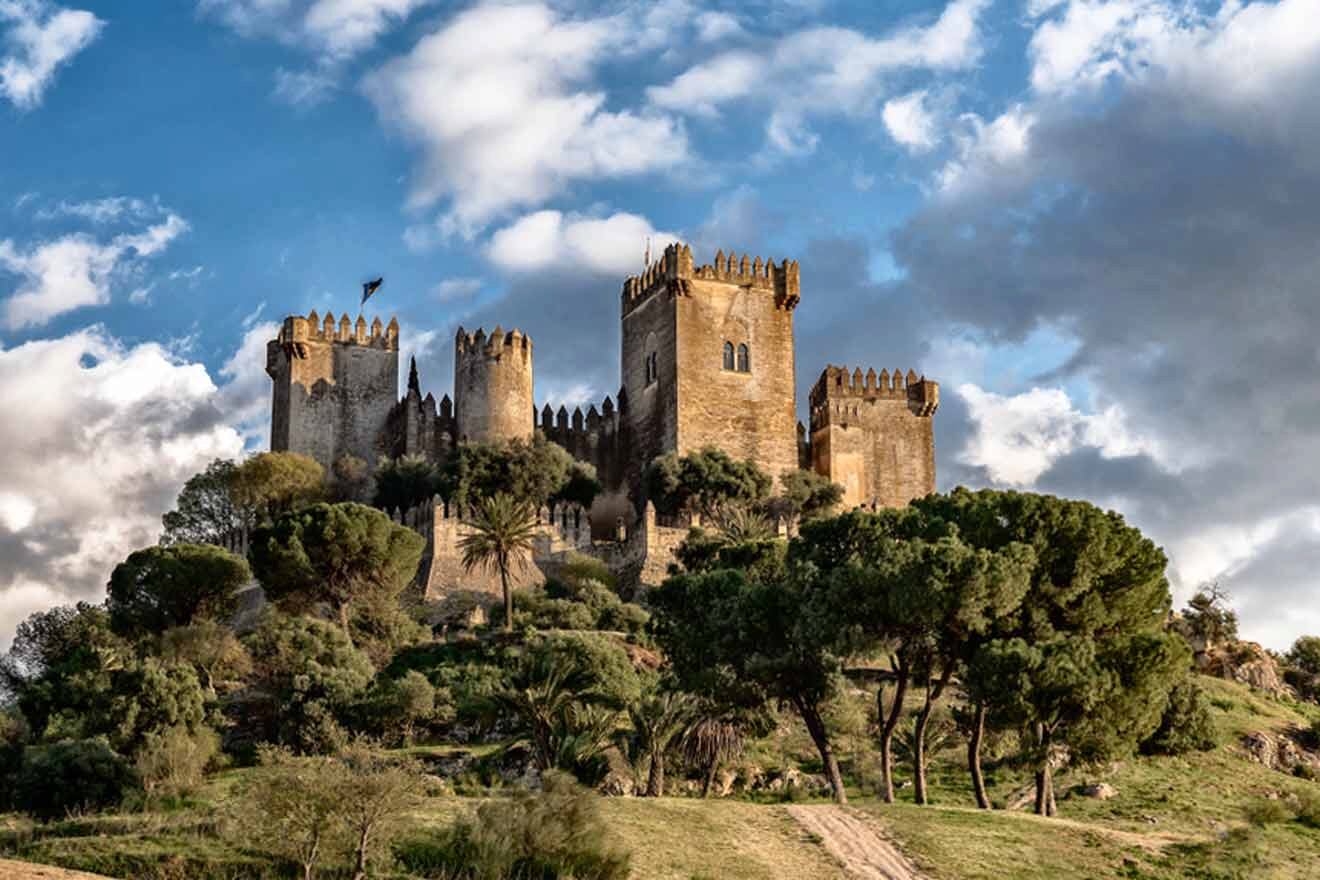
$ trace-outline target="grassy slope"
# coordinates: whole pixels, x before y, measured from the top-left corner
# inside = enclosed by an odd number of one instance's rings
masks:
[[[1149,878],[1195,877],[1210,880],[1320,877],[1320,832],[1289,821],[1244,833],[1243,807],[1268,795],[1320,794],[1320,786],[1245,761],[1238,745],[1244,732],[1306,724],[1315,707],[1299,708],[1259,697],[1236,685],[1207,680],[1226,745],[1212,752],[1177,758],[1135,758],[1102,773],[1078,771],[1059,778],[1061,820],[1045,820],[1019,812],[973,810],[958,743],[941,753],[932,771],[933,807],[915,807],[906,788],[895,806],[857,799],[935,880],[1080,877]],[[782,877],[837,878],[840,872],[816,841],[797,827],[778,804],[677,799],[602,799],[602,810],[617,841],[634,854],[635,880],[718,878],[740,880]],[[0,853],[120,876],[154,876],[133,866],[174,860],[191,863],[194,869],[159,876],[257,876],[257,867],[247,856],[213,837],[213,825],[200,809],[171,814],[98,817],[64,824],[59,835],[32,842],[23,831],[0,832]],[[429,797],[414,816],[418,824],[443,824],[475,801],[469,797]],[[1001,805],[1029,782],[1023,773],[994,766],[990,773],[991,797]],[[1104,780],[1118,788],[1119,796],[1106,802],[1066,794],[1071,785]],[[244,771],[234,771],[213,779],[202,802],[221,802]],[[789,735],[765,750],[782,758],[810,752]]]

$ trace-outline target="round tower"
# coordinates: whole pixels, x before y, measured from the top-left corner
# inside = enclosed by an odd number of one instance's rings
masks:
[[[481,328],[471,334],[459,327],[455,342],[454,394],[456,433],[460,442],[490,442],[516,439],[531,440],[534,428],[532,340],[517,329],[505,333],[498,325],[488,338]]]

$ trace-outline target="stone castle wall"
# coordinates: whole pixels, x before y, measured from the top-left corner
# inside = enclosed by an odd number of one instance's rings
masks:
[[[900,371],[862,374],[859,368],[850,373],[844,368],[827,367],[810,394],[811,420],[810,452],[813,468],[844,488],[844,506],[872,505],[899,507],[935,491],[933,416],[939,401],[939,385],[911,371],[905,376]]]
[[[513,439],[530,440],[534,430],[533,376],[532,341],[517,329],[505,333],[498,325],[488,338],[480,328],[471,335],[459,327],[455,342],[454,399],[456,429],[460,442],[508,441]]]
[[[355,324],[344,314],[336,325],[333,315],[326,315],[322,322],[315,311],[306,316],[287,317],[276,339],[268,343],[266,370],[273,380],[271,449],[275,451],[290,451],[309,455],[330,472],[337,457],[353,455],[373,466],[382,449],[381,440],[398,394],[398,321],[383,327],[378,317],[369,327],[361,315]]]

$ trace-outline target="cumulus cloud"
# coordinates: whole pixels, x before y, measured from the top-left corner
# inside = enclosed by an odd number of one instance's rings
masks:
[[[433,292],[436,300],[440,302],[454,302],[468,299],[476,295],[482,289],[483,283],[480,278],[452,278],[443,281],[436,285]]]
[[[142,261],[160,254],[171,242],[188,229],[188,224],[177,214],[166,212],[161,220],[137,231],[124,232],[105,241],[83,233],[74,233],[27,245],[19,245],[9,239],[0,239],[0,273],[18,277],[18,286],[4,302],[4,322],[10,330],[43,325],[58,316],[77,309],[109,303],[114,280],[139,268]],[[101,203],[71,206],[67,213],[84,216],[95,221],[104,221],[123,214],[125,209]],[[138,290],[150,290],[139,285]]]
[[[627,274],[635,274],[641,269],[648,239],[654,255],[660,253],[666,245],[680,239],[676,234],[656,231],[644,217],[623,212],[602,218],[587,217],[546,210],[527,215],[494,233],[487,250],[488,257],[500,268],[513,272],[525,272],[556,268],[566,273],[588,272],[620,279]]]
[[[95,326],[57,339],[35,340],[0,352],[0,399],[24,416],[0,423],[0,441],[7,453],[0,462],[0,626],[0,649],[6,646],[22,616],[46,606],[81,599],[100,600],[112,566],[132,550],[156,540],[160,514],[169,507],[183,481],[215,457],[232,457],[241,451],[242,441],[216,405],[216,389],[202,364],[182,362],[154,342],[128,348]]]
[[[102,30],[104,22],[88,11],[67,9],[42,0],[0,0],[0,93],[21,110],[30,110],[40,104],[58,69],[93,42]]]
[[[879,101],[892,90],[889,80],[899,72],[950,72],[968,69],[978,61],[983,49],[977,20],[989,0],[952,0],[935,21],[925,27],[906,27],[879,38],[841,27],[817,27],[799,29],[775,42],[770,48],[754,51],[733,49],[696,64],[667,83],[647,89],[654,106],[708,118],[727,111],[731,103],[753,101],[776,109],[767,124],[768,145],[790,155],[807,153],[815,145],[805,123],[809,117],[830,114],[861,116],[873,114]],[[900,103],[888,115],[903,113]]]
[[[927,91],[919,90],[887,101],[882,109],[882,121],[894,141],[913,152],[924,152],[934,147],[939,138],[935,116],[927,104]]]
[[[1320,220],[1310,208],[1320,196],[1320,169],[1314,149],[1320,118],[1312,96],[1320,82],[1320,37],[1314,28],[1315,0],[1224,5],[1216,11],[1170,3],[1123,3],[1124,15],[1104,17],[1091,0],[1039,4],[1032,54],[1035,96],[986,123],[976,118],[942,174],[944,184],[893,237],[905,289],[943,321],[973,328],[997,345],[1017,345],[1045,324],[1063,329],[1076,343],[1066,363],[1035,383],[1081,383],[1094,391],[1085,410],[1050,391],[962,399],[972,428],[965,451],[983,480],[1025,484],[1063,494],[1120,501],[1124,514],[1169,548],[1179,594],[1184,598],[1200,578],[1220,577],[1242,604],[1244,632],[1275,647],[1286,646],[1297,626],[1274,609],[1315,603],[1320,586],[1268,555],[1286,550],[1290,559],[1306,559],[1320,544],[1315,529],[1294,526],[1281,538],[1261,538],[1262,523],[1305,521],[1320,490],[1313,463],[1320,450],[1320,389],[1312,379],[1319,360],[1313,330],[1320,318],[1313,282],[1320,270]],[[1140,437],[1111,447],[1085,433],[1114,405]],[[1077,29],[1067,40],[1050,28]]]
[[[687,141],[681,125],[662,113],[607,110],[605,93],[592,85],[593,70],[615,47],[622,34],[618,18],[568,19],[541,4],[479,6],[460,14],[420,42],[408,53],[367,77],[363,88],[383,118],[415,143],[421,153],[410,200],[414,206],[429,206],[444,198],[451,200],[448,229],[469,234],[509,210],[542,202],[576,181],[625,177],[673,167],[687,158]]]
[[[217,19],[244,36],[266,36],[338,59],[350,57],[372,47],[379,39],[431,0],[199,0],[199,12]]]

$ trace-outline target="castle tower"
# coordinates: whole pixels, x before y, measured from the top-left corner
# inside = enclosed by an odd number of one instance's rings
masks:
[[[827,366],[810,393],[810,455],[813,469],[845,488],[844,503],[848,508],[867,503],[896,508],[935,491],[935,462],[932,418],[939,404],[939,385],[909,370],[905,376],[901,370],[862,373],[859,367],[850,374],[846,368]]]
[[[786,260],[780,264],[717,252],[714,264],[694,267],[691,249],[685,245],[669,245],[658,262],[625,281],[622,294],[622,392],[628,403],[625,419],[635,443],[628,478],[634,489],[640,484],[641,471],[656,456],[673,451],[684,454],[713,444],[738,459],[750,459],[776,480],[783,472],[797,469],[799,460],[796,430],[793,313],[799,299],[799,264]]]
[[[361,315],[354,325],[346,314],[337,321],[330,313],[322,321],[314,310],[307,316],[287,316],[276,338],[267,344],[266,370],[274,382],[272,409],[271,451],[293,451],[315,458],[329,473],[336,459],[348,454],[360,458],[373,467],[379,454],[378,441],[398,394],[398,323],[393,318],[385,328],[377,317],[369,327]]]
[[[531,439],[534,428],[532,341],[517,329],[505,333],[498,325],[488,338],[481,328],[471,335],[460,327],[455,339],[454,412],[457,440],[471,442]]]

